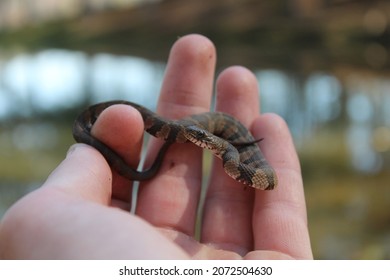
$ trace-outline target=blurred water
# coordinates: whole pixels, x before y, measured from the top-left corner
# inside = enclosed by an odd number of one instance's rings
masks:
[[[99,54],[90,57],[80,52],[50,49],[31,54],[20,54],[10,58],[0,60],[0,118],[3,122],[22,117],[27,118],[43,112],[60,112],[64,109],[75,107],[85,102],[92,103],[113,99],[127,99],[154,109],[156,105],[157,97],[162,81],[165,65],[136,57]],[[298,146],[315,132],[318,127],[338,124],[345,127],[345,141],[350,153],[350,159],[352,167],[363,172],[379,172],[387,161],[383,158],[390,149],[390,112],[390,81],[387,77],[368,76],[352,72],[342,81],[330,73],[312,73],[303,80],[280,70],[268,69],[254,70],[259,80],[262,98],[262,110],[277,113],[286,119],[293,133]],[[34,147],[35,138],[45,134],[38,128],[29,128],[21,124],[14,128],[14,143],[16,147],[29,145]],[[46,133],[45,137],[40,137],[39,144],[46,146],[50,144],[46,140],[54,137]]]
[[[92,103],[110,99],[127,99],[153,108],[156,104],[156,97],[162,82],[165,65],[139,58],[127,56],[117,56],[109,54],[99,54],[89,57],[83,53],[61,50],[46,50],[33,54],[20,54],[5,60],[0,58],[0,121],[17,117],[24,117],[47,111],[56,112],[62,109],[76,106],[87,100]],[[310,135],[317,126],[334,122],[344,122],[349,129],[347,134],[356,141],[347,140],[353,154],[363,150],[378,153],[370,143],[370,137],[356,136],[358,126],[361,134],[364,130],[372,136],[372,131],[379,127],[384,130],[390,125],[390,114],[388,109],[390,105],[390,81],[387,77],[369,76],[351,72],[345,80],[341,81],[331,73],[311,73],[303,81],[292,75],[275,69],[254,69],[259,81],[262,97],[262,111],[272,111],[284,117],[297,137],[301,135]],[[358,149],[353,148],[354,142],[362,146]],[[346,111],[347,118],[343,119],[343,111]]]

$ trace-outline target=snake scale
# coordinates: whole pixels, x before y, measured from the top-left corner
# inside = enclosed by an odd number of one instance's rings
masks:
[[[167,120],[146,108],[142,106],[128,101],[117,100],[97,104],[89,107],[76,118],[73,128],[73,135],[76,141],[90,145],[97,149],[105,158],[111,167],[121,175],[129,179],[138,181],[150,179],[156,174],[163,160],[164,155],[170,145],[175,142],[180,143],[191,142],[202,148],[209,149],[216,156],[222,159],[223,167],[226,173],[237,181],[257,189],[270,190],[277,186],[277,178],[274,170],[266,161],[257,144],[261,140],[256,140],[244,125],[229,115],[221,112],[210,112],[194,115],[178,120]],[[119,155],[104,143],[91,135],[91,128],[101,113],[108,107],[117,104],[130,105],[139,111],[143,118],[145,131],[152,135],[165,141],[150,169],[143,171],[138,171],[129,167]]]

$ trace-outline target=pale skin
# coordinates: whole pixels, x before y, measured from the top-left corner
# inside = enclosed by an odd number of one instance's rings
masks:
[[[112,171],[100,153],[93,148],[83,144],[76,144],[71,147],[65,159],[51,174],[41,188],[25,196],[9,209],[0,224],[0,258],[7,259],[245,259],[312,259],[312,254],[308,230],[306,208],[299,161],[287,126],[281,118],[274,114],[260,114],[258,85],[255,76],[246,68],[235,66],[227,69],[220,74],[216,81],[217,97],[216,110],[226,112],[234,116],[250,129],[256,139],[265,138],[259,144],[266,158],[275,169],[279,179],[278,188],[272,191],[263,191],[247,188],[225,175],[220,160],[215,160],[211,170],[211,177],[205,200],[200,240],[194,240],[197,207],[199,202],[202,177],[202,154],[200,149],[191,144],[176,144],[170,147],[158,175],[140,186],[136,215],[129,213],[131,197],[131,182]],[[205,37],[198,35],[189,35],[179,39],[172,47],[158,103],[158,113],[167,118],[177,119],[193,114],[210,111],[216,59],[216,52],[212,43]],[[116,105],[104,111],[94,126],[91,133],[114,149],[133,167],[138,165],[143,133],[143,124],[139,112],[128,106]],[[146,164],[150,164],[161,144],[158,140],[150,142]]]

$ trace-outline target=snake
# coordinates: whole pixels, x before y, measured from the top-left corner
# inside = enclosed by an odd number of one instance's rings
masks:
[[[166,152],[171,144],[190,142],[201,148],[210,150],[215,156],[221,159],[224,171],[235,180],[247,186],[262,190],[272,190],[277,186],[278,180],[274,170],[265,158],[257,143],[264,139],[255,139],[246,127],[231,115],[221,112],[207,112],[193,115],[177,120],[172,120],[162,117],[145,107],[129,101],[121,100],[113,100],[92,105],[80,113],[73,124],[73,136],[76,142],[88,144],[99,151],[114,170],[122,176],[133,181],[141,181],[151,179],[158,171],[163,161]],[[142,117],[144,124],[144,130],[151,135],[165,141],[150,168],[141,172],[127,165],[124,159],[108,146],[91,134],[92,127],[102,112],[109,107],[118,104],[128,105],[138,110]]]

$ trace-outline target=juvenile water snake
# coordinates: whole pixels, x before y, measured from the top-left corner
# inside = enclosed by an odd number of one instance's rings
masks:
[[[277,178],[273,169],[266,161],[257,144],[261,140],[256,140],[244,125],[229,115],[219,112],[209,112],[191,116],[178,120],[167,120],[144,107],[128,101],[117,100],[97,104],[89,107],[78,116],[74,123],[73,130],[73,136],[77,142],[85,143],[94,147],[102,154],[113,169],[123,176],[131,180],[146,180],[154,176],[162,163],[164,155],[170,145],[175,142],[180,143],[191,142],[200,147],[211,150],[213,154],[222,159],[224,169],[227,174],[239,182],[257,189],[270,190],[277,186]],[[115,104],[123,104],[132,106],[140,112],[143,118],[145,131],[152,135],[165,141],[150,169],[141,172],[130,168],[119,155],[105,144],[91,135],[92,127],[102,111]]]

